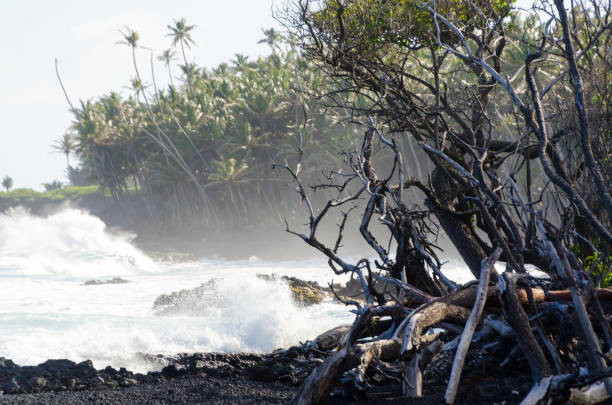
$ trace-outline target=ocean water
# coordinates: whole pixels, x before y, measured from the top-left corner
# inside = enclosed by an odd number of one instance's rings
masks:
[[[21,365],[35,365],[51,358],[68,358],[76,362],[90,358],[98,369],[109,365],[143,372],[160,368],[159,364],[147,362],[141,354],[174,354],[184,352],[212,351],[235,352],[264,352],[291,345],[316,337],[320,332],[355,319],[347,307],[331,302],[305,308],[296,307],[285,284],[261,280],[256,275],[273,273],[317,281],[324,286],[330,281],[344,281],[333,274],[321,258],[304,261],[272,263],[253,258],[242,261],[233,261],[205,259],[180,263],[156,262],[134,246],[129,235],[117,235],[106,230],[102,221],[82,211],[70,208],[45,218],[33,216],[19,208],[0,215],[0,357],[9,358]],[[214,295],[204,297],[197,314],[156,317],[153,305],[157,296],[184,289],[191,289],[216,278]],[[448,275],[463,282],[471,277],[462,266],[450,263]],[[128,284],[82,285],[85,281],[93,279],[107,280],[118,276],[127,280]]]

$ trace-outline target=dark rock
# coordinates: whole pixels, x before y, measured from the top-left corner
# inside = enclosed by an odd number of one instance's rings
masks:
[[[123,279],[119,277],[116,277],[112,279],[107,281],[106,284],[125,284],[130,282],[130,281]]]
[[[97,373],[96,369],[93,366],[93,364],[91,360],[86,360],[76,365],[74,369],[76,375],[80,377],[91,377],[96,375]]]
[[[67,380],[66,385],[69,388],[74,388],[77,384],[77,383],[76,379],[72,378]]]
[[[267,275],[263,274],[258,274],[257,277],[266,281],[281,281],[287,283],[293,298],[299,306],[308,306],[321,303],[324,299],[332,297],[331,290],[328,288],[321,287],[316,281],[307,281],[296,278],[295,277],[281,276],[280,277],[276,274]]]
[[[134,385],[138,385],[139,383],[137,380],[128,378],[125,378],[120,381],[119,385],[123,387],[133,386]]]
[[[129,283],[130,281],[123,279],[119,277],[116,277],[106,281],[103,281],[95,279],[89,280],[82,284],[84,286],[98,285],[111,284],[122,284]]]
[[[218,368],[211,368],[207,369],[208,373],[216,377],[226,378],[233,375],[235,372],[235,368],[228,364]]]
[[[38,365],[37,367],[42,371],[47,374],[53,376],[61,376],[72,375],[71,370],[76,366],[75,362],[65,359],[52,359]]]
[[[111,366],[107,366],[104,370],[107,374],[112,375],[118,374],[118,371],[112,367]]]
[[[118,386],[118,383],[112,380],[109,380],[105,382],[105,386],[112,389]]]
[[[36,366],[18,366],[8,359],[0,358],[0,387],[6,394],[37,393],[45,391],[70,391],[103,390],[115,388],[119,386],[128,387],[144,384],[154,384],[177,378],[187,377],[192,378],[249,378],[253,380],[272,381],[293,384],[299,379],[305,378],[314,368],[301,364],[298,368],[291,364],[299,358],[303,363],[304,353],[303,348],[296,347],[285,350],[279,350],[265,355],[240,353],[236,354],[216,353],[179,354],[175,356],[143,355],[143,358],[152,358],[159,364],[168,364],[159,372],[151,372],[145,375],[132,372],[123,367],[117,370],[109,366],[98,372],[89,360],[78,363],[65,359],[49,360]]]
[[[219,294],[218,289],[223,280],[219,279],[211,279],[195,288],[187,290],[187,289],[169,294],[163,294],[157,297],[154,303],[154,309],[157,316],[180,315],[198,316],[212,308],[221,308],[230,304],[228,298]]]
[[[32,387],[41,389],[47,385],[47,381],[45,378],[41,377],[32,377],[29,381],[29,385]]]
[[[298,305],[304,306],[308,306],[321,303],[326,299],[337,299],[330,288],[321,286],[316,281],[309,281],[287,276],[279,276],[274,273],[270,275],[262,274],[257,274],[258,278],[271,282],[280,281],[287,283],[294,299]],[[333,285],[335,293],[343,300],[364,300],[363,292],[359,281],[355,279],[351,279],[344,287],[338,284]]]
[[[172,378],[184,375],[186,372],[186,370],[184,366],[174,364],[164,367],[161,371],[162,375],[168,378]]]
[[[104,284],[101,280],[97,280],[94,279],[90,280],[89,280],[82,284],[82,285],[86,286],[95,285],[100,285]]]
[[[196,360],[196,361],[190,363],[189,368],[193,371],[197,371],[201,370],[206,367],[206,363],[204,361],[200,360]]]
[[[9,370],[15,370],[20,368],[20,366],[16,365],[12,360],[4,358],[5,357],[0,357],[0,369]]]
[[[20,392],[21,388],[20,385],[15,377],[13,377],[5,383],[2,387],[2,390],[7,393],[11,394]]]

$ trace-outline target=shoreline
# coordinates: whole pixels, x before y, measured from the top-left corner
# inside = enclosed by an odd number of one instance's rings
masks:
[[[100,370],[95,370],[89,360],[77,364],[68,360],[50,360],[40,365],[19,367],[8,360],[0,358],[0,389],[6,391],[0,398],[0,404],[69,404],[92,403],[137,404],[199,403],[204,404],[284,404],[289,402],[305,379],[330,353],[319,349],[311,342],[299,346],[295,346],[265,354],[231,353],[203,353],[179,354],[175,356],[152,356],[169,363],[159,372],[137,374],[125,369],[115,370],[110,367]],[[398,386],[392,385],[373,386],[368,398],[347,398],[342,395],[340,387],[333,391],[328,404],[345,404],[358,403],[367,405],[382,404],[392,405],[410,403],[428,405],[444,403],[443,396],[453,352],[448,351],[439,356],[423,371],[423,396],[419,398],[409,398],[399,395]],[[456,404],[519,404],[532,385],[530,376],[517,375],[511,372],[507,375],[499,374],[499,370],[489,375],[466,375],[460,388]],[[13,380],[24,385],[16,392],[7,391]],[[479,355],[476,348],[472,355]],[[12,379],[6,379],[12,373]]]

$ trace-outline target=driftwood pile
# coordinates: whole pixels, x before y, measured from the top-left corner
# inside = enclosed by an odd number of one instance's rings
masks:
[[[359,312],[353,325],[334,328],[313,340],[313,346],[328,353],[328,358],[306,378],[292,404],[312,404],[325,403],[332,392],[354,399],[375,395],[418,397],[423,395],[423,373],[434,357],[444,353],[453,357],[451,370],[437,370],[447,373],[448,383],[443,397],[446,403],[455,403],[463,374],[468,373],[484,379],[483,373],[490,373],[489,378],[503,378],[504,374],[529,376],[530,371],[539,377],[521,404],[560,403],[570,399],[577,404],[592,404],[602,402],[610,398],[604,384],[612,372],[589,372],[582,366],[589,351],[577,310],[573,309],[572,292],[568,290],[552,290],[532,288],[511,273],[503,273],[496,283],[490,282],[491,274],[496,274],[493,267],[502,252],[499,248],[483,263],[479,281],[469,283],[442,297],[430,297],[412,288],[400,289],[404,300],[366,308]],[[612,290],[598,289],[592,292],[606,306],[612,298]],[[468,364],[481,370],[465,369],[470,346],[480,357],[471,354]],[[510,363],[513,370],[503,370]],[[591,308],[596,301],[587,300]]]
[[[493,374],[511,364],[512,371],[531,378],[533,387],[522,399],[524,405],[564,402],[595,403],[612,395],[612,332],[609,321],[611,291],[598,288],[612,280],[612,172],[610,164],[610,93],[598,91],[600,81],[609,82],[612,9],[608,1],[571,2],[570,14],[562,0],[537,2],[538,15],[547,15],[534,42],[515,41],[505,29],[513,8],[494,10],[490,2],[459,2],[469,10],[459,16],[437,2],[382,2],[293,0],[283,20],[305,58],[325,70],[337,88],[324,96],[352,122],[365,128],[361,149],[343,152],[344,165],[326,173],[320,183],[307,188],[301,183],[302,134],[296,127],[298,151],[296,165],[275,164],[289,174],[309,219],[305,228],[286,228],[325,256],[334,274],[348,274],[360,282],[365,301],[342,299],[357,314],[354,323],[340,337],[324,362],[310,374],[292,404],[322,404],[338,386],[348,396],[371,395],[379,382],[394,384],[399,395],[418,397],[423,393],[423,370],[441,351],[454,353],[443,397],[448,404],[462,399],[462,375],[474,375],[484,363],[490,366],[483,373]],[[437,238],[443,232],[478,282],[460,286],[444,274]],[[354,231],[372,249],[355,261],[340,257],[344,234]],[[521,66],[508,65],[504,48],[512,42],[527,53]],[[320,237],[321,222],[339,221],[337,240],[333,244]],[[493,269],[497,261],[506,265],[502,273]],[[555,66],[548,78],[540,69]],[[423,32],[418,31],[424,21],[432,24]],[[464,14],[477,25],[465,24]],[[474,362],[474,353],[486,360]]]
[[[606,303],[612,299],[612,291],[595,287],[592,276],[568,247],[568,227],[560,229],[545,218],[545,213],[533,209],[518,199],[501,201],[488,183],[473,181],[482,194],[471,198],[477,205],[466,214],[445,207],[429,187],[414,179],[406,180],[402,177],[402,157],[394,140],[387,140],[372,124],[365,133],[362,150],[346,157],[353,174],[344,177],[337,188],[339,193],[316,212],[299,178],[300,165],[296,171],[286,165],[277,165],[290,173],[309,214],[309,231],[303,234],[286,229],[328,257],[331,270],[337,274],[349,274],[360,283],[364,301],[337,296],[338,300],[355,307],[356,320],[349,328],[338,328],[335,341],[328,333],[325,338],[328,357],[306,379],[293,400],[294,405],[322,404],[340,387],[344,397],[354,398],[371,396],[376,385],[395,385],[386,395],[420,397],[423,392],[423,371],[440,351],[455,352],[444,394],[438,393],[449,404],[455,403],[461,388],[462,374],[476,374],[472,368],[499,361],[495,367],[480,372],[496,374],[503,379],[504,367],[512,363],[513,373],[531,377],[533,386],[521,403],[525,405],[572,400],[578,403],[591,404],[612,397],[612,369],[608,367],[612,338]],[[471,215],[476,215],[494,243],[490,247],[480,239],[480,251],[489,252],[477,267],[473,265],[473,253],[459,250],[477,281],[460,286],[445,276],[430,237],[437,234],[436,224],[428,217],[432,213],[451,216],[461,226],[444,228],[456,240],[475,238],[477,234],[466,225]],[[376,254],[377,259],[361,258],[354,265],[338,255],[350,211],[366,202],[359,226],[359,233]],[[338,237],[332,249],[317,238],[317,227],[332,208],[353,206],[342,213]],[[372,153],[375,137],[396,156],[390,174],[381,179],[372,166]],[[431,212],[409,207],[403,202],[402,188],[390,183],[395,177],[405,188],[416,187],[425,192]],[[370,230],[373,217],[383,224],[391,234],[389,246],[384,247]],[[477,343],[478,353],[485,361],[469,361],[468,349]],[[527,222],[511,222],[516,217],[504,208],[512,203],[521,219],[528,218]],[[493,268],[498,261],[507,267],[500,274]],[[534,266],[542,272],[528,272],[526,265]],[[353,179],[359,187],[349,192]],[[465,170],[463,176],[474,178]],[[389,253],[394,246],[395,256]]]

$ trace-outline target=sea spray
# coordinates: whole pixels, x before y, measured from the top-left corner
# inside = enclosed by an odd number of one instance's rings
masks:
[[[32,215],[21,206],[0,215],[0,272],[17,272],[30,275],[40,275],[51,274],[89,278],[104,275],[123,275],[143,271],[157,271],[157,265],[145,255],[130,244],[131,236],[127,234],[118,235],[109,233],[100,219],[81,210],[68,208],[44,218]]]
[[[0,297],[0,356],[10,358],[22,365],[38,364],[49,358],[66,358],[76,361],[91,359],[98,368],[109,365],[143,371],[159,368],[159,364],[147,362],[142,354],[173,354],[181,352],[212,351],[234,352],[239,351],[266,352],[313,338],[319,333],[338,324],[352,322],[353,316],[346,307],[331,302],[307,308],[296,306],[286,285],[280,282],[267,282],[258,278],[257,273],[289,275],[326,282],[331,275],[323,260],[299,262],[267,263],[255,258],[243,261],[205,260],[174,264],[155,263],[131,244],[128,237],[110,234],[99,219],[79,210],[68,209],[44,218],[35,216],[22,209],[15,209],[0,216],[0,284],[4,290]],[[210,302],[207,309],[195,314],[159,317],[155,314],[153,303],[159,295],[196,287],[213,278],[221,279],[216,295],[225,305]],[[127,279],[130,283],[83,286],[83,282],[92,278],[106,280],[118,276]]]
[[[36,217],[21,208],[0,215],[0,329],[0,355],[23,365],[34,365],[51,358],[66,358],[78,362],[90,358],[98,369],[108,365],[140,371],[159,369],[160,365],[149,361],[143,354],[174,354],[184,352],[266,352],[305,341],[334,326],[353,323],[354,317],[347,307],[330,301],[304,308],[296,306],[286,284],[280,281],[264,281],[256,274],[273,274],[292,276],[326,285],[329,281],[344,282],[348,280],[332,273],[323,258],[289,262],[265,262],[255,257],[239,261],[208,259],[173,264],[153,261],[131,244],[128,236],[111,234],[97,218],[77,209],[67,209],[47,217]],[[196,313],[157,316],[153,305],[158,296],[185,289],[193,289],[213,279],[218,279],[212,301],[200,302]],[[448,276],[463,281],[472,277],[468,270],[454,261],[444,265]],[[107,280],[119,276],[130,282],[123,284],[81,285],[92,278]]]

